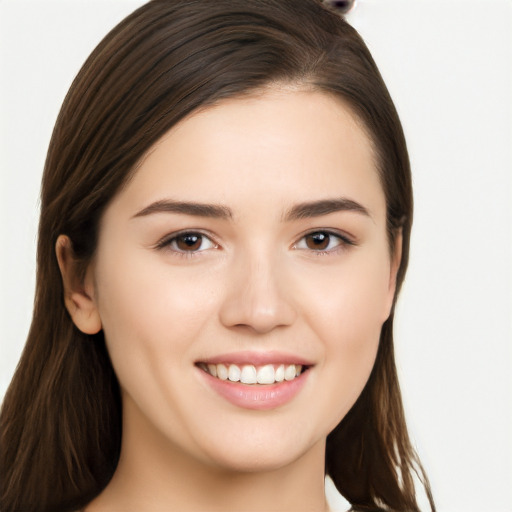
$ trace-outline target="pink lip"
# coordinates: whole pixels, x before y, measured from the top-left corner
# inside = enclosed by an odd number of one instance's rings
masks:
[[[265,410],[274,409],[283,405],[291,401],[300,391],[304,385],[310,372],[307,370],[293,380],[269,385],[247,385],[239,382],[223,381],[198,368],[198,370],[207,384],[217,393],[235,406],[246,409],[257,410]]]
[[[293,364],[305,366],[312,366],[312,362],[298,356],[289,353],[276,351],[256,352],[258,351],[242,351],[240,352],[226,353],[199,361],[208,364],[213,364],[230,363],[238,365],[251,364],[255,365],[276,364]]]

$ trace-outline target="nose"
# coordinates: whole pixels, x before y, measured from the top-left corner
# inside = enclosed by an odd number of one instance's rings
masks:
[[[230,275],[225,287],[226,291],[219,313],[221,323],[228,328],[245,328],[255,333],[262,334],[268,333],[277,328],[291,325],[296,317],[296,309],[291,299],[293,294],[291,284],[287,278],[286,270],[279,266],[276,257],[259,255],[246,256],[235,261],[230,269]]]

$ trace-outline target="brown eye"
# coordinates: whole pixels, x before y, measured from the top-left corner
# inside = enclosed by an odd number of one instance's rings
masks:
[[[210,238],[203,234],[195,232],[183,232],[161,242],[158,246],[160,248],[168,247],[173,251],[179,253],[192,253],[201,252],[208,249],[216,248],[216,245]]]
[[[316,232],[312,232],[304,236],[294,245],[294,249],[307,250],[320,253],[336,252],[336,249],[355,244],[352,241],[343,235],[327,231],[318,231]]]
[[[176,237],[176,246],[179,250],[184,251],[194,251],[198,250],[201,246],[202,240],[202,236],[197,234],[184,234]]]
[[[328,248],[330,243],[331,236],[326,233],[318,232],[320,233],[313,233],[305,237],[305,241],[307,249],[318,250],[324,250]]]

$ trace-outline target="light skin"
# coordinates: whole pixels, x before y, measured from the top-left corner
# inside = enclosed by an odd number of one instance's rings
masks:
[[[123,405],[123,432],[121,458],[113,479],[102,494],[88,506],[87,512],[161,510],[200,511],[274,511],[327,510],[324,489],[325,438],[350,409],[366,383],[375,360],[381,327],[391,310],[400,255],[400,237],[391,255],[386,232],[386,206],[369,138],[343,103],[321,92],[275,87],[250,97],[227,100],[192,115],[170,130],[148,153],[128,185],[111,202],[102,218],[97,250],[83,282],[78,282],[69,241],[64,235],[57,241],[57,254],[66,290],[66,305],[77,327],[90,335],[102,329],[121,388]],[[266,356],[277,352],[309,362],[299,391],[279,406],[258,411],[234,404],[216,392],[199,363],[243,351]]]

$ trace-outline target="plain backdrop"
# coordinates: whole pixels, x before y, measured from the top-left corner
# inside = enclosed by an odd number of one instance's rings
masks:
[[[473,1],[451,0],[360,0],[348,19],[361,33],[373,54],[394,99],[404,125],[412,162],[416,205],[410,267],[397,312],[396,349],[402,389],[412,437],[429,474],[439,512],[512,512],[512,72],[512,1],[500,0]],[[0,267],[0,398],[5,392],[21,352],[30,323],[35,277],[35,251],[40,177],[51,132],[63,97],[85,58],[110,28],[143,2],[132,0],[0,0],[0,239],[2,245]],[[330,490],[333,507],[343,509],[345,503]]]

